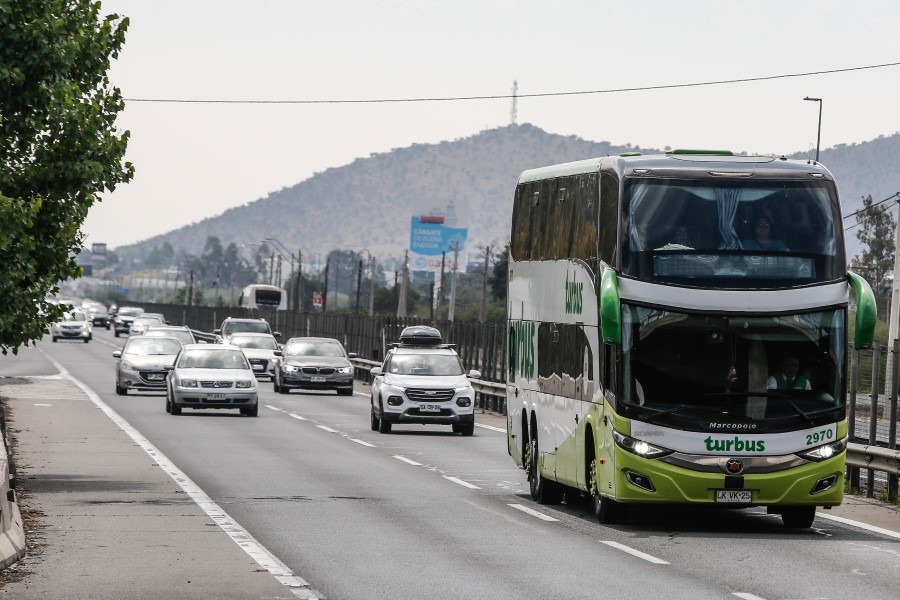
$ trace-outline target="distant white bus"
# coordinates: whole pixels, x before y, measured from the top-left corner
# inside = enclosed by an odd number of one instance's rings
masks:
[[[267,309],[284,310],[287,308],[287,294],[284,289],[273,285],[261,284],[252,284],[243,288],[239,301],[239,305],[243,308],[258,309],[263,308]]]

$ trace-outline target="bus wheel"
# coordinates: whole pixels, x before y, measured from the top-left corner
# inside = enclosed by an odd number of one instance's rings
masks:
[[[589,487],[593,502],[594,512],[599,522],[603,524],[614,524],[623,522],[627,515],[627,506],[613,500],[600,494],[598,485],[597,466],[597,460],[593,459],[591,463],[589,479]]]
[[[538,462],[538,458],[539,454],[537,436],[533,436],[529,450],[529,477],[531,498],[540,504],[557,504],[561,501],[563,493],[563,489],[561,485],[556,482],[550,481],[546,479],[541,475]]]
[[[815,518],[816,506],[802,506],[800,507],[790,507],[782,510],[782,520],[785,527],[801,529],[810,528]]]

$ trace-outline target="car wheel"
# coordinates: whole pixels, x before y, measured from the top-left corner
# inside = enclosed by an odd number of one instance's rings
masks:
[[[118,338],[119,336],[120,338],[120,333],[119,331],[115,331],[114,334],[114,336]]]
[[[173,398],[171,405],[170,415],[171,414],[177,416],[182,414],[182,409],[181,407],[176,405]]]
[[[374,407],[374,401],[370,408],[370,421],[371,421],[370,425],[372,431],[378,431],[379,427],[379,421],[375,414]]]
[[[169,394],[167,389],[165,408],[166,413],[171,414],[171,404]]]
[[[106,327],[105,327],[108,332],[111,328],[110,325],[106,325]]]
[[[278,393],[283,394],[289,394],[290,390],[290,388],[286,387],[282,383],[278,388]]]
[[[119,385],[118,381],[116,381],[115,391],[117,395],[119,395],[123,396],[127,395],[127,389]]]
[[[258,417],[258,404],[250,408],[241,409],[241,414],[246,416],[253,417]]]
[[[91,338],[85,338],[84,341],[84,343],[89,343],[91,340]]]
[[[353,394],[353,387],[346,389],[338,389],[337,391],[338,395],[345,396],[352,396]]]
[[[474,429],[475,425],[473,420],[473,422],[463,423],[459,424],[458,432],[463,436],[472,436],[474,433]]]
[[[379,433],[386,434],[391,433],[392,424],[386,420],[383,410],[382,409],[381,415],[379,419],[378,425],[378,429]]]
[[[55,336],[52,337],[52,342],[55,343],[59,342],[58,341],[58,338]]]
[[[273,381],[273,391],[276,393],[280,393],[280,386],[278,381],[277,378],[273,378],[272,383]]]

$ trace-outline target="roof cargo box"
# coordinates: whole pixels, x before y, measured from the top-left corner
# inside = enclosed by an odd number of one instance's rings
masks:
[[[401,345],[414,346],[437,346],[442,344],[442,337],[439,330],[432,327],[419,325],[407,327],[401,332],[400,339]]]

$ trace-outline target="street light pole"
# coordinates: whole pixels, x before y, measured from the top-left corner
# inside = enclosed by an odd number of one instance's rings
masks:
[[[805,97],[804,100],[818,102],[819,106],[818,125],[817,135],[816,156],[816,161],[818,164],[819,160],[820,143],[821,135],[822,109],[823,100],[820,98]]]

